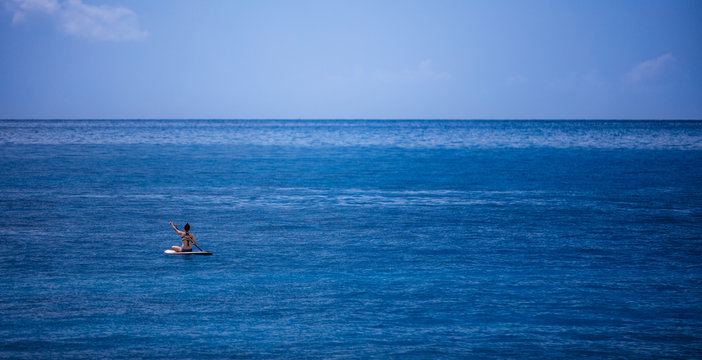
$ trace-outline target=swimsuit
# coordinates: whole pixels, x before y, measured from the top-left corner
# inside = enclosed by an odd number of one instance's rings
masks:
[[[191,233],[185,233],[181,235],[183,246],[182,244],[183,251],[192,251],[192,249],[185,250],[185,247],[191,247],[191,243],[192,243],[194,239]]]

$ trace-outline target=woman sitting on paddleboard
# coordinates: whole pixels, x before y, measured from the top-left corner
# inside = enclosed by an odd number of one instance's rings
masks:
[[[192,252],[192,244],[197,244],[194,237],[190,232],[189,234],[190,226],[187,222],[184,226],[185,232],[178,230],[172,222],[169,223],[177,233],[181,236],[182,242],[182,247],[176,246],[172,246],[172,249],[177,252]]]

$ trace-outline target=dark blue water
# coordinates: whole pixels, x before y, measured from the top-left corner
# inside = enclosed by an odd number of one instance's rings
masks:
[[[702,122],[514,121],[0,121],[0,222],[4,250],[0,254],[0,358],[385,358],[556,359],[560,358],[623,359],[702,359]],[[181,241],[167,222],[190,223],[200,246],[215,255],[207,257],[166,256],[162,252]]]

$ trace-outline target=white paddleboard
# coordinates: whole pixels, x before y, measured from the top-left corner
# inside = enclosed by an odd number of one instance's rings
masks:
[[[173,255],[212,255],[212,252],[202,251],[180,252],[177,252],[173,250],[169,249],[164,251],[164,254]]]

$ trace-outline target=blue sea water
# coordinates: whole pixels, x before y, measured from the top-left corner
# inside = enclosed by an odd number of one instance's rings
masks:
[[[206,120],[80,121],[4,121],[0,121],[0,215],[3,250],[0,256],[0,358],[42,359],[329,358],[485,359],[702,359],[702,122],[650,121],[210,121]],[[167,223],[190,223],[199,245],[213,256],[167,256],[162,252],[181,241]]]

